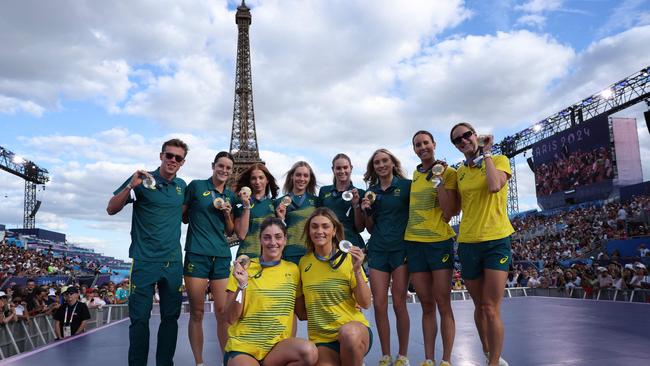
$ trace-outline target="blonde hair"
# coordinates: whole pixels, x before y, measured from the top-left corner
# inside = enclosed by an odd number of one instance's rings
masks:
[[[367,169],[364,175],[363,180],[367,182],[371,186],[375,185],[379,182],[379,178],[375,171],[373,162],[374,158],[378,153],[382,153],[387,154],[390,158],[394,165],[392,171],[393,175],[397,177],[402,179],[406,179],[405,173],[401,166],[401,163],[398,158],[385,148],[381,148],[373,152],[367,164]]]

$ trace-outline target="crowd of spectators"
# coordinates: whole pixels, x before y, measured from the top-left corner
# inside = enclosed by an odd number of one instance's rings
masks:
[[[629,290],[650,288],[650,278],[646,266],[640,262],[630,263],[623,266],[619,263],[613,262],[601,266],[598,261],[591,265],[576,263],[569,268],[564,268],[557,267],[551,270],[546,268],[538,272],[536,268],[519,266],[509,272],[506,287],[554,288],[559,288],[568,291],[577,288],[582,288],[588,297],[602,289]]]
[[[613,166],[609,153],[605,147],[595,148],[590,151],[577,150],[569,154],[567,145],[564,145],[561,153],[556,154],[553,161],[541,164],[535,168],[535,177],[537,196],[544,196],[557,192],[570,190],[580,186],[587,185],[609,179],[613,179]]]
[[[124,304],[128,302],[130,288],[128,278],[117,284],[110,281],[100,286],[90,287],[84,284],[63,285],[53,284],[37,286],[35,279],[29,279],[24,287],[10,282],[5,290],[0,292],[2,310],[0,314],[0,324],[5,324],[9,322],[22,321],[29,322],[32,317],[43,314],[52,316],[60,306],[66,302],[67,290],[72,287],[78,289],[80,301],[86,304],[89,309],[100,308],[108,304]]]
[[[61,275],[73,276],[87,274],[93,275],[99,273],[105,267],[93,261],[85,261],[77,256],[72,257],[56,256],[50,251],[46,250],[34,250],[8,245],[4,242],[0,244],[0,283],[6,278],[11,276],[24,277],[31,277]]]
[[[650,197],[644,196],[639,196],[626,203],[615,202],[564,211],[559,211],[551,215],[545,214],[535,214],[511,220],[516,232],[512,237],[512,252],[514,261],[528,261],[541,263],[543,268],[556,268],[560,261],[581,257],[598,250],[605,252],[602,248],[603,241],[611,239],[622,239],[634,236],[647,236],[650,216]]]

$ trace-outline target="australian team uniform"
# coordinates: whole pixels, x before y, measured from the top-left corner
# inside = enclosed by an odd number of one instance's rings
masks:
[[[382,190],[379,184],[368,188],[376,194],[376,199],[371,208],[371,212],[374,223],[373,230],[368,245],[369,268],[391,273],[406,262],[406,244],[404,240],[404,236],[409,214],[409,199],[411,187],[411,180],[394,177],[390,185],[386,190]]]
[[[306,252],[303,235],[304,225],[311,214],[315,211],[317,196],[307,193],[300,195],[288,194],[292,199],[292,203],[286,208],[285,223],[287,227],[287,243],[283,252],[283,259],[298,265],[300,259]],[[275,208],[281,204],[282,197],[275,200]]]
[[[156,365],[172,365],[176,346],[178,329],[177,320],[181,311],[182,270],[180,238],[181,234],[182,208],[187,184],[182,179],[175,177],[169,181],[160,176],[159,168],[149,173],[155,178],[155,187],[151,189],[145,188],[142,184],[133,188],[127,203],[133,203],[131,242],[128,255],[133,259],[131,271],[131,286],[128,304],[130,321],[129,334],[130,343],[128,357],[130,365],[146,365],[149,346],[149,319],[151,314],[154,291],[157,283],[159,291],[161,319],[157,340]],[[128,178],[114,193],[115,195],[122,191],[132,179]]]
[[[317,207],[325,207],[329,208],[334,212],[344,228],[344,237],[354,245],[362,249],[365,249],[365,243],[355,226],[355,212],[352,201],[345,201],[342,197],[342,192],[337,191],[335,184],[321,187],[318,198]],[[360,198],[364,196],[365,191],[351,185],[345,190],[347,191],[356,188],[358,191]]]
[[[213,202],[216,198],[220,198],[234,206],[236,197],[233,192],[226,188],[221,193],[214,187],[212,177],[204,180],[193,180],[188,186],[185,195],[184,203],[187,207],[189,222],[185,245],[184,276],[214,280],[229,278],[231,253],[225,233],[225,220],[224,211],[214,207]]]
[[[453,239],[456,235],[452,228],[443,217],[443,212],[439,205],[437,188],[433,184],[433,176],[430,169],[424,171],[420,164],[413,174],[413,180],[411,185],[408,222],[404,237],[407,242],[407,257],[408,269],[410,273],[421,272],[429,272],[442,269],[453,269],[454,258],[453,247]],[[451,190],[457,190],[456,170],[448,166],[441,177],[445,188]]]
[[[485,159],[481,159],[475,166],[463,165],[459,168],[457,174],[458,188],[461,199],[461,207],[463,214],[460,224],[458,240],[459,244],[458,253],[462,268],[462,276],[466,279],[476,279],[480,277],[484,269],[507,271],[512,260],[510,236],[514,231],[507,214],[508,181],[498,193],[490,193],[487,185]],[[492,158],[496,169],[511,175],[510,163],[507,157],[502,155],[494,155]]]
[[[251,196],[250,200],[249,217],[249,224],[246,236],[243,240],[240,240],[237,256],[244,254],[251,258],[256,258],[261,255],[260,232],[260,228],[261,224],[266,218],[275,216],[275,208],[273,202],[270,198],[264,197],[261,201]],[[236,218],[242,217],[245,209],[239,200],[235,206],[234,213]]]
[[[262,267],[258,258],[251,260],[247,272],[249,277],[248,284],[243,297],[243,309],[241,317],[228,328],[228,341],[225,347],[224,365],[228,364],[228,360],[239,354],[247,354],[261,362],[278,342],[291,337],[293,325],[295,301],[297,297],[301,296],[300,279],[300,273],[297,265],[283,260],[275,266]],[[236,292],[239,284],[232,273],[227,283],[227,291]]]
[[[356,301],[353,295],[357,284],[356,278],[353,271],[352,257],[348,254],[338,269],[333,269],[328,261],[318,259],[314,253],[307,253],[300,261],[300,270],[302,285],[302,292],[304,296],[307,313],[308,325],[308,338],[318,346],[324,346],[340,352],[340,345],[338,341],[339,330],[344,325],[352,321],[357,321],[368,327],[369,337],[368,351],[372,344],[372,333],[369,327],[369,323],[361,311],[356,308]],[[365,274],[361,271],[364,281],[367,281]]]

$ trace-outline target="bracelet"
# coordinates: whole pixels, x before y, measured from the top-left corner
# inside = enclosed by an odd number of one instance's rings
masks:
[[[483,158],[492,158],[492,154],[491,152],[487,152],[483,154]]]
[[[248,287],[248,283],[247,283],[244,285],[243,286],[238,284],[238,288],[241,290],[243,290],[247,288]]]
[[[126,185],[126,188],[130,189],[129,190],[133,189],[133,187],[130,182]]]
[[[360,204],[357,204],[352,206],[354,207],[352,208],[356,209],[360,208]]]

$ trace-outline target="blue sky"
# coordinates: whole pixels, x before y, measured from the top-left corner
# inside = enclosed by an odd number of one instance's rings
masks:
[[[472,121],[481,132],[494,133],[498,141],[650,64],[650,0],[575,0],[443,1],[415,0],[406,2],[337,0],[329,1],[258,0],[246,2],[252,9],[251,37],[254,96],[259,145],[263,159],[278,179],[299,159],[313,164],[320,184],[330,182],[329,160],[338,152],[347,152],[353,159],[355,181],[359,183],[367,160],[374,149],[385,146],[399,156],[410,175],[418,161],[410,146],[410,137],[417,129],[429,129],[438,140],[437,156],[455,162],[461,157],[448,141],[449,126],[458,121]],[[237,1],[63,1],[46,3],[30,1],[0,3],[0,39],[4,46],[0,51],[0,145],[28,158],[50,171],[52,180],[38,196],[44,203],[37,217],[37,226],[67,233],[70,240],[125,259],[129,242],[130,209],[110,218],[104,209],[112,191],[137,168],[155,169],[160,143],[173,136],[189,141],[191,154],[179,175],[187,180],[209,177],[209,163],[216,152],[228,149],[232,119],[236,38],[234,11]],[[0,175],[0,222],[14,228],[22,223],[23,181],[6,173]],[[517,159],[521,209],[535,208],[533,177],[523,159]],[[650,139],[642,117],[645,106],[638,105],[616,115],[637,118],[642,157],[650,151]],[[650,166],[643,166],[646,180]]]

